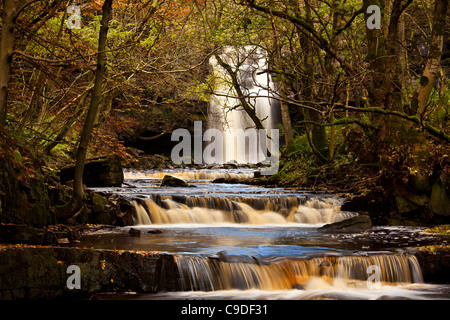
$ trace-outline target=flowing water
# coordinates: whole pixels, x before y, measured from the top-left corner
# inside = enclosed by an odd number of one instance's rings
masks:
[[[125,183],[122,188],[96,188],[97,191],[119,194],[130,199],[135,209],[134,225],[120,228],[112,231],[84,236],[78,245],[97,248],[163,252],[173,255],[179,274],[179,283],[176,291],[133,297],[139,299],[307,299],[323,298],[344,299],[372,299],[385,298],[431,299],[450,298],[449,286],[424,283],[420,267],[416,258],[409,250],[415,246],[448,242],[445,238],[423,232],[423,228],[392,227],[374,227],[363,233],[330,233],[319,230],[320,226],[350,218],[359,213],[341,211],[342,199],[330,194],[318,194],[304,191],[237,184],[214,183],[214,179],[225,177],[252,177],[254,169],[222,170],[169,170],[165,172],[149,171],[125,171]],[[167,173],[187,180],[191,187],[160,187],[161,179]],[[127,233],[131,227],[141,231],[140,237],[132,237]]]
[[[220,66],[215,57],[211,57],[210,63],[213,71],[214,85],[214,93],[211,97],[208,110],[208,127],[220,130],[223,135],[223,164],[233,160],[242,163],[258,163],[266,159],[259,147],[261,141],[253,143],[242,138],[242,130],[254,127],[254,122],[244,110],[242,103],[238,98],[230,77],[225,70]],[[238,69],[237,73],[243,97],[252,108],[266,130],[270,131],[269,135],[273,134],[271,130],[277,128],[281,121],[280,105],[275,92],[275,86],[271,74],[267,72],[269,65],[266,53],[260,48],[256,46],[245,46],[237,48],[229,46],[223,48],[221,59],[233,69]],[[246,152],[238,152],[241,146],[245,148]]]
[[[134,299],[314,299],[321,298],[344,299],[431,299],[450,298],[449,286],[424,283],[421,270],[416,258],[409,250],[415,246],[431,244],[446,243],[447,239],[424,233],[421,228],[374,227],[364,233],[332,233],[321,231],[318,227],[357,216],[356,212],[341,211],[342,200],[333,195],[241,184],[217,183],[219,178],[250,178],[256,170],[248,168],[226,169],[222,167],[208,170],[167,170],[125,171],[125,184],[120,188],[97,188],[96,190],[119,195],[128,199],[134,208],[134,228],[141,231],[139,238],[128,235],[131,226],[85,236],[78,245],[96,248],[153,251],[171,254],[176,265],[178,283],[171,291],[148,295],[133,295]],[[208,111],[208,128],[220,131],[223,137],[221,149],[214,149],[215,156],[224,162],[251,163],[266,162],[267,150],[273,155],[277,140],[265,145],[261,139],[256,142],[246,138],[247,129],[254,128],[254,123],[244,111],[228,76],[213,57],[211,63],[215,84]],[[274,130],[280,126],[280,106],[276,98],[276,88],[269,72],[266,54],[255,46],[225,47],[220,57],[232,68],[239,68],[237,73],[245,101],[252,107],[266,129]],[[186,180],[190,187],[160,187],[161,179],[167,174]]]

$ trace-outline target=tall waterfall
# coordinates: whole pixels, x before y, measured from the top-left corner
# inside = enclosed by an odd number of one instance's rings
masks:
[[[242,135],[242,130],[247,130],[256,126],[243,108],[231,83],[231,78],[225,69],[221,67],[216,58],[212,56],[210,63],[213,69],[214,83],[214,93],[211,98],[208,113],[208,127],[221,130],[223,134],[223,156],[224,162],[235,161],[239,163],[256,163],[264,161],[265,157],[260,147],[261,142],[259,137],[256,145],[248,138]],[[255,46],[233,47],[224,47],[221,57],[222,60],[236,70],[241,89],[248,103],[254,108],[257,115],[270,135],[270,129],[276,129],[281,122],[280,105],[275,94],[275,85],[268,70],[268,63],[267,56],[261,48]],[[245,143],[245,152],[239,152],[240,145]],[[274,142],[268,140],[268,144]]]

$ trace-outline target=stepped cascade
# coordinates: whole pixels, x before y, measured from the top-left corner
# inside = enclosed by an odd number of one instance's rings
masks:
[[[346,285],[365,285],[368,278],[367,268],[372,265],[380,266],[381,272],[380,279],[382,283],[423,283],[421,271],[415,256],[402,254],[376,254],[367,256],[340,256],[320,257],[299,260],[289,259],[283,259],[271,262],[261,262],[256,259],[249,262],[250,258],[242,261],[229,261],[216,258],[209,258],[193,256],[177,256],[175,260],[177,264],[181,279],[182,290],[204,291],[237,289],[244,290],[254,289],[269,290],[285,290],[303,288],[318,278],[330,284],[340,281]]]
[[[237,168],[231,169],[219,168],[194,170],[190,168],[169,169],[161,171],[150,170],[140,171],[126,170],[124,174],[126,182],[121,188],[97,188],[97,191],[112,192],[126,198],[133,218],[132,225],[126,226],[112,233],[93,235],[85,239],[80,245],[108,249],[158,252],[167,255],[160,267],[160,292],[148,298],[193,299],[229,298],[260,299],[313,299],[317,298],[348,299],[408,298],[429,299],[431,293],[436,297],[445,296],[445,287],[424,283],[421,267],[411,248],[418,243],[425,245],[437,240],[414,229],[393,227],[372,227],[363,232],[352,231],[337,233],[318,227],[356,217],[359,213],[342,210],[344,201],[336,195],[306,191],[244,184],[247,179],[252,177],[257,168]],[[178,177],[188,183],[179,187],[161,185],[166,174]],[[217,178],[232,178],[245,180],[223,183]]]
[[[184,201],[184,203],[174,201],[172,196],[158,196],[156,202],[150,198],[133,202],[136,211],[135,224],[139,225],[192,223],[209,224],[234,223],[257,224],[286,224],[293,223],[322,224],[336,222],[352,217],[356,213],[341,212],[338,206],[316,199],[308,200],[301,204],[302,198],[285,196],[261,197],[216,197],[212,196],[194,197],[174,197],[179,201]]]

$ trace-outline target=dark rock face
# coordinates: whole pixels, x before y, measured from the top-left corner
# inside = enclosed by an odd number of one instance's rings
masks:
[[[362,232],[372,227],[371,218],[367,215],[358,215],[358,216],[338,222],[325,225],[317,229],[321,231],[332,232]]]
[[[123,169],[119,158],[111,158],[109,159],[105,159],[87,162],[84,167],[83,176],[83,183],[88,187],[120,187],[124,180]],[[60,170],[60,183],[65,184],[73,179],[74,165]]]
[[[416,258],[417,258],[422,270],[422,274],[425,282],[436,283],[450,283],[450,276],[449,272],[450,268],[450,246],[430,246],[428,247],[423,247],[416,251],[415,254]]]

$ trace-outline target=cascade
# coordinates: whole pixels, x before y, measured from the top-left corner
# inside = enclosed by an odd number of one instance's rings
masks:
[[[255,125],[243,108],[231,83],[231,79],[225,70],[219,64],[216,58],[212,57],[209,62],[212,66],[215,82],[214,93],[211,97],[208,112],[208,127],[218,129],[223,133],[224,157],[224,162],[236,161],[240,163],[257,163],[265,160],[260,147],[250,145],[250,141],[241,142],[242,136],[236,136],[237,131],[255,127]],[[239,68],[237,75],[240,81],[241,89],[247,101],[254,109],[266,130],[276,129],[280,122],[280,105],[275,93],[275,85],[269,73],[265,72],[268,68],[267,56],[262,49],[255,46],[229,47],[224,48],[220,58],[234,69]],[[245,143],[245,153],[238,152],[240,143]]]
[[[153,171],[124,171],[124,179],[163,179],[165,175],[169,175],[177,177],[182,179],[189,180],[212,180],[220,178],[230,178],[239,179],[252,178],[254,174],[251,172],[247,173],[243,172],[235,173],[236,172],[218,171],[212,171],[175,171],[171,172]]]
[[[91,235],[82,246],[121,250],[138,250],[168,253],[162,265],[159,282],[161,291],[154,298],[207,299],[216,297],[243,298],[310,299],[322,298],[341,299],[378,299],[402,297],[409,298],[429,298],[432,291],[435,297],[448,297],[445,287],[424,283],[418,260],[414,255],[399,252],[408,252],[415,244],[439,243],[434,239],[408,228],[374,227],[366,232],[328,233],[317,229],[320,225],[336,222],[353,217],[358,213],[341,211],[342,199],[331,195],[291,189],[273,188],[242,184],[227,184],[210,181],[222,175],[252,175],[252,169],[237,169],[195,170],[170,169],[160,174],[150,170],[138,172],[128,171],[126,188],[100,190],[118,192],[134,204],[133,224],[140,230],[140,237],[129,237],[128,227],[109,234]],[[157,180],[176,172],[182,178],[188,180],[192,188],[160,187]],[[381,286],[369,287],[372,271],[378,274],[376,280]]]
[[[133,201],[136,212],[135,225],[192,223],[207,224],[234,223],[257,224],[275,224],[279,225],[293,223],[320,224],[336,222],[352,217],[356,213],[341,212],[339,206],[325,200],[313,199],[305,201],[302,197],[292,196],[238,197],[202,196],[204,197],[192,196],[178,197],[158,195],[152,198],[148,197],[140,201]]]
[[[379,265],[381,272],[380,279],[381,283],[423,283],[422,273],[416,257],[408,254],[375,254],[367,256],[329,256],[306,259],[284,259],[266,262],[261,262],[256,259],[250,262],[251,258],[234,261],[213,257],[204,257],[185,255],[176,256],[175,261],[179,271],[181,287],[183,290],[204,291],[237,289],[246,290],[252,289],[271,290],[285,290],[308,287],[320,282],[314,280],[320,279],[329,284],[337,283],[351,285],[362,281],[366,282],[368,277],[367,268],[372,265]]]

